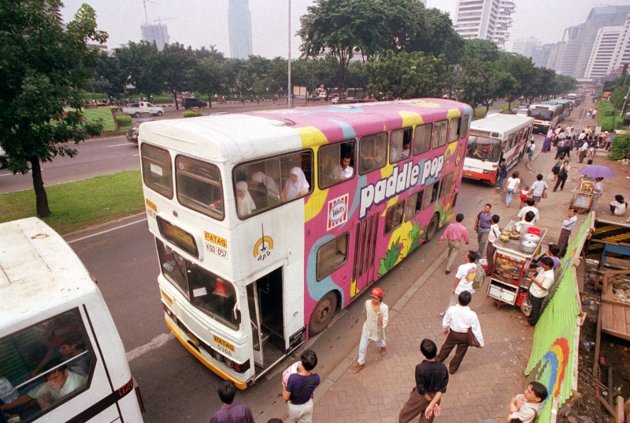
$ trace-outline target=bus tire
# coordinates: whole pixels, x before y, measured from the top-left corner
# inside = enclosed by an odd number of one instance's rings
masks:
[[[337,295],[333,292],[329,292],[320,299],[312,313],[309,324],[309,334],[312,336],[318,334],[328,327],[333,318],[337,308]]]
[[[435,235],[436,234],[438,229],[439,219],[438,213],[435,213],[432,217],[427,227],[426,240],[427,242],[431,240]]]

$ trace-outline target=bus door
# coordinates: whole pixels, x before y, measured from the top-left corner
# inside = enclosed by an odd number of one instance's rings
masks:
[[[355,241],[355,254],[353,270],[353,278],[356,282],[356,287],[358,293],[372,281],[376,279],[376,275],[374,263],[379,217],[379,213],[376,213],[363,220],[356,226]]]
[[[279,268],[260,278],[247,286],[247,294],[253,345],[253,352],[255,364],[261,368],[266,368],[273,364],[284,355],[285,348],[283,314],[282,277],[282,268]]]

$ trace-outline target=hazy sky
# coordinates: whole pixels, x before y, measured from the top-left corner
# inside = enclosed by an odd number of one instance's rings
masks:
[[[145,0],[149,22],[160,20],[167,25],[171,42],[178,42],[194,48],[213,45],[229,57],[229,42],[227,18],[228,0]],[[601,2],[594,0],[516,0],[516,10],[510,40],[534,37],[545,43],[561,41],[564,28],[584,22],[591,8],[597,5],[630,5],[630,0],[612,0]],[[69,21],[82,3],[88,3],[96,10],[99,29],[106,31],[109,35],[108,47],[115,48],[129,41],[140,41],[140,25],[145,22],[145,14],[142,0],[65,0],[64,18]],[[249,0],[252,22],[253,54],[271,58],[278,56],[287,57],[288,47],[288,0]],[[292,14],[291,32],[295,34],[300,28],[299,19],[314,0],[291,0]],[[454,16],[457,0],[428,0],[427,7],[436,7]],[[300,37],[292,37],[292,58],[299,56]]]

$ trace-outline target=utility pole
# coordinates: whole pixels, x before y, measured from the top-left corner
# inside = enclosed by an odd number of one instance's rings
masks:
[[[290,108],[292,107],[291,72],[291,0],[288,0],[288,70],[287,93],[287,107]]]

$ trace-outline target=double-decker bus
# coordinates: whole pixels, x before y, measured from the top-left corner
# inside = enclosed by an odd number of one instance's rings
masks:
[[[531,104],[529,110],[529,116],[534,118],[534,132],[537,133],[546,134],[550,128],[555,128],[559,122],[562,111],[562,106],[558,104],[548,104],[542,103],[540,104]]]
[[[520,161],[527,150],[527,144],[532,135],[534,120],[530,117],[518,115],[497,114],[471,122],[470,132],[466,155],[464,162],[463,176],[466,178],[480,180],[495,184],[498,176],[499,160],[504,157],[509,170]]]
[[[139,137],[144,194],[149,228],[155,237],[160,267],[158,283],[167,326],[184,347],[210,370],[244,389],[308,338],[328,327],[336,310],[346,307],[374,282],[382,277],[415,249],[432,238],[452,213],[460,183],[472,108],[466,104],[440,99],[420,99],[353,105],[334,105],[148,122],[141,125]]]

